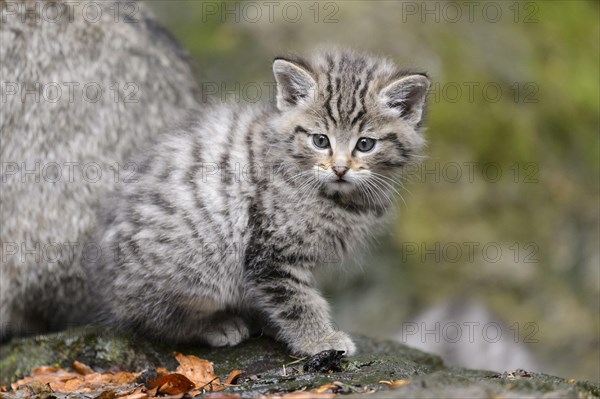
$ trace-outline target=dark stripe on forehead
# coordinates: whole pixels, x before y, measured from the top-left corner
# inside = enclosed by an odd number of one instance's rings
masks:
[[[327,97],[325,101],[325,106],[327,114],[332,121],[335,127],[337,125],[336,120],[334,119],[330,103],[333,95],[332,84],[332,74],[334,66],[333,60],[330,55],[327,58],[328,63],[327,80],[327,88],[326,86]]]
[[[354,87],[352,95],[351,109],[349,110],[348,115],[352,115],[355,111],[357,103],[356,98],[356,96],[359,90],[359,88],[362,84],[362,79],[356,79],[356,76],[353,76],[352,78],[354,85]]]
[[[329,123],[327,119],[328,118],[324,118],[322,119],[325,125],[325,130],[328,131],[329,129]]]
[[[360,122],[360,123],[358,127],[358,131],[359,133],[363,131],[364,126],[366,122],[366,119],[362,119]]]
[[[365,112],[362,108],[352,121],[351,120],[350,127],[353,127],[357,121],[363,117],[365,113]],[[361,122],[362,124],[362,121]]]
[[[341,56],[341,57],[337,66],[337,78],[336,78],[338,90],[341,90],[341,81],[340,76],[344,76],[348,71],[347,70],[348,63],[347,56],[344,52]]]
[[[341,78],[338,76],[336,79],[336,89],[338,97],[336,106],[337,108],[337,113],[341,123],[342,118],[342,114],[341,105],[342,95]]]
[[[361,105],[361,110],[351,122],[350,127],[354,126],[356,122],[364,116],[366,112],[366,103],[365,98],[366,94],[371,82],[372,76],[375,68],[374,64],[367,72],[364,85],[359,93],[359,98]]]

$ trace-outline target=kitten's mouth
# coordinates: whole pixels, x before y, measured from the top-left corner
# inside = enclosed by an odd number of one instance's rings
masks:
[[[351,181],[344,179],[337,179],[329,182],[329,189],[333,191],[333,192],[344,193],[348,193],[354,190],[354,186]]]
[[[339,194],[348,195],[355,191],[355,186],[352,181],[346,180],[348,179],[339,178],[334,180],[329,180],[324,187],[325,191],[330,194]]]

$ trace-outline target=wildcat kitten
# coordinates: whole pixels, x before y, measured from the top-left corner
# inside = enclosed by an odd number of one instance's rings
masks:
[[[102,256],[88,267],[105,319],[116,326],[175,341],[202,341],[214,346],[235,345],[249,336],[248,320],[262,317],[279,338],[296,354],[313,354],[330,348],[353,354],[356,347],[348,335],[333,328],[327,303],[315,287],[311,270],[330,253],[345,254],[367,239],[386,220],[386,211],[391,208],[392,182],[406,164],[413,161],[424,141],[419,133],[429,81],[425,74],[405,72],[388,61],[348,50],[323,51],[309,59],[277,58],[272,65],[277,85],[276,107],[269,104],[257,106],[222,105],[203,108],[189,123],[164,136],[142,157],[136,182],[125,184],[108,204],[104,224],[99,227]]]

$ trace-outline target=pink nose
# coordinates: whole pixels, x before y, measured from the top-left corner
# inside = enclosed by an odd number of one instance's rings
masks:
[[[336,175],[341,178],[342,177],[345,175],[349,168],[345,166],[336,166],[332,168],[334,169],[333,170]]]

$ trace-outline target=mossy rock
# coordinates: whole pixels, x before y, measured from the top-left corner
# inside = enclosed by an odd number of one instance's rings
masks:
[[[303,389],[308,390],[336,381],[342,382],[347,397],[362,397],[368,394],[368,398],[494,397],[596,398],[600,396],[600,385],[596,383],[567,381],[561,378],[535,373],[519,375],[446,367],[439,357],[416,350],[392,341],[381,341],[359,336],[355,337],[358,349],[358,355],[342,360],[340,372],[312,373],[303,371],[303,361],[291,364],[294,360],[282,345],[267,338],[254,338],[236,347],[219,349],[193,346],[172,346],[143,339],[119,336],[106,331],[75,329],[67,332],[15,340],[0,347],[0,385],[6,385],[42,365],[57,365],[68,369],[75,359],[99,371],[118,368],[137,371],[150,367],[165,367],[171,370],[176,368],[177,363],[173,355],[174,351],[195,355],[214,362],[216,374],[225,377],[233,368],[247,371],[237,386],[229,388],[227,392],[246,398],[277,392],[289,392]],[[411,382],[393,391],[379,381],[406,380]]]

